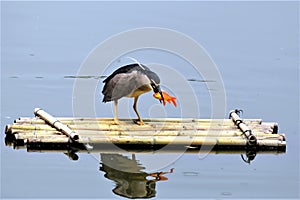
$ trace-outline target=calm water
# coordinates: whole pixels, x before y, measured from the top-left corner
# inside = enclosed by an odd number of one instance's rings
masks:
[[[275,198],[288,199],[299,199],[299,19],[299,2],[197,2],[185,3],[157,2],[153,3],[123,2],[1,2],[1,48],[1,139],[1,198],[71,198],[124,199],[120,196],[148,196],[153,198],[186,199],[190,198],[217,199],[229,198],[236,199],[254,198],[259,199]],[[33,109],[38,106],[57,116],[72,116],[73,86],[75,79],[69,76],[76,75],[83,61],[96,46],[112,35],[128,30],[143,27],[160,27],[172,29],[186,34],[203,46],[216,64],[223,80],[226,94],[226,111],[237,108],[244,109],[244,118],[261,118],[265,121],[278,122],[280,132],[287,135],[287,153],[281,155],[259,154],[250,165],[243,162],[240,155],[213,155],[203,156],[195,154],[173,155],[131,155],[79,154],[79,161],[71,161],[63,153],[29,153],[24,150],[17,151],[4,145],[4,127],[20,116],[33,116]],[[181,117],[181,110],[187,111],[189,116],[207,118],[211,116],[210,91],[220,93],[217,88],[207,88],[204,82],[189,82],[196,95],[191,95],[183,85],[177,85],[178,94],[189,100],[195,98],[199,104],[200,116],[195,116],[193,104],[176,110],[170,106],[164,110],[148,94],[140,99],[141,116],[148,117],[156,116]],[[143,63],[157,63],[170,66],[181,73],[185,79],[202,78],[194,75],[188,63],[177,57],[162,51],[145,50],[140,52],[133,52],[129,54]],[[100,80],[94,105],[99,117],[112,117],[111,104],[102,104],[100,92],[102,86]],[[112,63],[104,74],[92,74],[95,76],[106,75],[127,60],[124,56]],[[132,101],[123,100],[121,104],[127,108],[120,113],[121,117],[135,116],[127,107],[131,107]],[[167,73],[156,71],[165,82],[176,83],[177,79]],[[131,169],[127,173],[99,164],[106,160],[124,169]],[[162,176],[169,179],[156,181],[154,172],[170,172],[171,168],[175,170]],[[86,78],[87,85],[100,79]],[[159,169],[153,171],[153,164],[160,165]],[[171,162],[162,163],[171,157],[175,159]]]

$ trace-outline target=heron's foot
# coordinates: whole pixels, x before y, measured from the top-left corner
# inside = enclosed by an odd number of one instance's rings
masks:
[[[115,118],[112,124],[113,125],[119,125],[120,124],[118,120],[116,119]]]
[[[140,126],[145,125],[145,123],[141,120],[134,120],[134,123]]]

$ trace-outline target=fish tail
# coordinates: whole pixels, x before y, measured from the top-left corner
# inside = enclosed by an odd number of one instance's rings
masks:
[[[175,107],[177,107],[176,98],[172,97],[174,98],[171,98],[171,100]]]

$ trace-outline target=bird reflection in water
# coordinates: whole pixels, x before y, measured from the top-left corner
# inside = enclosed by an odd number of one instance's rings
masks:
[[[134,153],[131,158],[120,154],[101,154],[101,165],[100,170],[105,172],[105,177],[112,180],[116,183],[116,187],[112,191],[117,195],[129,198],[150,198],[155,197],[156,193],[156,182],[168,180],[169,179],[163,175],[170,173],[173,173],[173,168],[166,172],[147,173],[141,170],[145,169],[136,159]]]

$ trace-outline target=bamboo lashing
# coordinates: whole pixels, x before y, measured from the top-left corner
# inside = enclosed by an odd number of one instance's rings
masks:
[[[257,138],[252,134],[252,130],[249,128],[248,127],[239,116],[238,113],[241,111],[236,109],[236,110],[231,111],[229,115],[230,115],[230,116],[234,122],[239,128],[246,137],[248,141],[248,144],[252,145],[256,145],[257,143]]]
[[[78,134],[74,131],[72,130],[67,126],[63,124],[57,119],[52,116],[40,108],[35,108],[34,110],[34,114],[42,119],[47,123],[49,124],[56,129],[69,137],[74,140],[78,140],[79,138]]]

